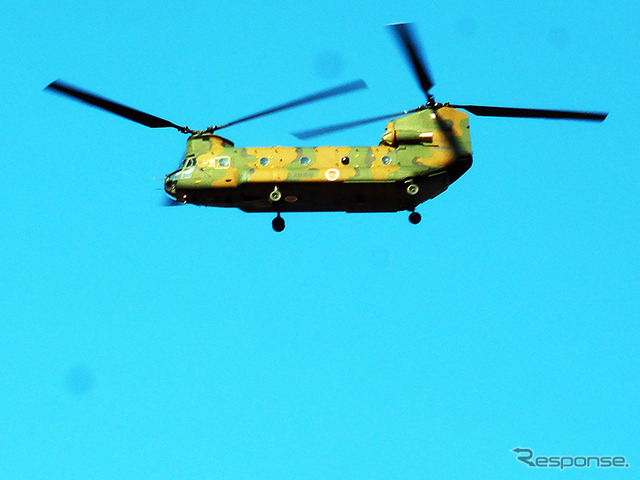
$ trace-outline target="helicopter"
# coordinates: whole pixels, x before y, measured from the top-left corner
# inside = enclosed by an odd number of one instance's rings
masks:
[[[411,23],[397,23],[388,25],[410,65],[422,91],[426,97],[426,103],[410,110],[292,133],[303,140],[353,127],[390,119],[377,146],[251,147],[238,148],[229,140],[216,134],[218,130],[280,111],[367,88],[364,80],[357,80],[294,100],[227,123],[202,130],[193,130],[91,93],[59,80],[52,82],[45,89],[102,109],[151,128],[174,128],[188,136],[186,151],[179,168],[164,177],[164,190],[170,196],[172,204],[190,204],[221,207],[236,207],[246,212],[273,212],[272,228],[277,232],[284,231],[285,223],[281,213],[288,212],[335,211],[356,212],[388,212],[409,211],[409,221],[415,225],[422,220],[416,209],[418,205],[442,193],[472,166],[472,155],[468,113],[479,116],[587,120],[602,122],[608,113],[437,103],[431,91],[435,83],[420,49]]]

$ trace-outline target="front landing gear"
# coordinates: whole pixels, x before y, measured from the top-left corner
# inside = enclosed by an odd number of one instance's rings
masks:
[[[414,224],[414,225],[419,223],[421,220],[421,216],[418,212],[412,211],[409,216],[408,218],[409,218],[410,223]]]
[[[285,227],[285,223],[284,219],[280,216],[279,212],[276,217],[272,220],[272,226],[274,230],[274,231],[279,232],[283,231]]]

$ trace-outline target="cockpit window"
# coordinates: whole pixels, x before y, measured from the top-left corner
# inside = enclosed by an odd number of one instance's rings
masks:
[[[195,165],[196,161],[195,156],[191,156],[183,159],[180,165],[179,169],[182,169],[189,168]]]

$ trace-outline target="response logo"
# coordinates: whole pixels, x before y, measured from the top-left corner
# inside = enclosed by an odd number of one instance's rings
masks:
[[[529,448],[524,448],[518,447],[510,450],[518,455],[516,459],[521,462],[530,467],[541,468],[557,468],[561,470],[572,468],[628,468],[629,464],[624,456],[595,456],[591,455],[587,456],[562,456],[558,455],[550,456],[534,456],[534,451]]]

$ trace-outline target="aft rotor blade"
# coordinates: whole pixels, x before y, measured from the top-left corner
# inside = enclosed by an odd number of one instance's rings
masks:
[[[518,108],[487,106],[469,105],[449,105],[454,108],[461,108],[475,115],[484,116],[522,118],[568,119],[594,121],[602,121],[607,117],[608,113],[592,112],[570,111],[539,109]]]
[[[361,120],[353,121],[307,130],[292,133],[296,138],[303,140],[351,128],[372,123],[383,120],[403,115],[409,112],[406,111],[379,116]]]
[[[183,133],[189,133],[188,127],[181,127],[169,121],[146,113],[129,107],[78,88],[60,80],[56,80],[44,89],[48,90],[71,97],[77,100],[102,109],[151,128],[161,128],[170,127],[175,128]]]
[[[423,91],[429,100],[433,99],[430,91],[434,84],[425,60],[421,53],[412,28],[412,24],[404,23],[399,23],[388,25],[392,28],[398,42],[399,42],[412,66],[415,74]]]
[[[455,158],[458,159],[462,157],[465,153],[457,137],[456,137],[450,124],[441,118],[437,111],[434,111],[434,117],[439,128],[443,133],[449,144],[454,153]]]
[[[341,95],[362,89],[367,88],[366,84],[361,78],[354,81],[335,87],[312,94],[259,112],[233,121],[223,125],[215,127],[215,130],[225,128],[243,122],[298,106],[316,101]]]

